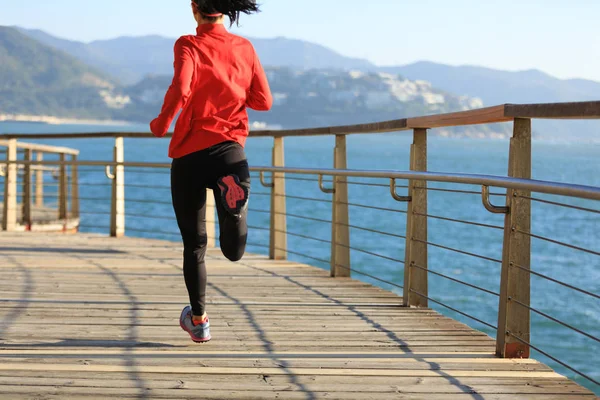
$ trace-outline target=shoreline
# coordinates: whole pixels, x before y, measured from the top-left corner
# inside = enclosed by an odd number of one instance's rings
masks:
[[[103,120],[87,119],[63,117],[59,117],[44,115],[9,114],[0,114],[0,122],[33,123],[41,123],[51,125],[85,125],[128,126],[139,125],[128,121],[110,120]]]

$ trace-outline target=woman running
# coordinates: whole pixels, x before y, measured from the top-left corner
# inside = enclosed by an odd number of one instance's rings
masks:
[[[184,277],[191,304],[183,309],[180,319],[181,328],[188,332],[194,342],[207,342],[211,339],[209,319],[205,309],[207,274],[204,260],[207,247],[206,212],[207,187],[214,191],[220,229],[220,245],[223,253],[230,261],[240,261],[245,251],[247,236],[247,206],[250,188],[250,175],[244,147],[249,131],[247,107],[261,111],[268,111],[272,105],[272,97],[266,76],[254,49],[249,41],[228,32],[223,24],[226,15],[232,24],[239,20],[240,13],[250,14],[259,11],[255,0],[192,0],[193,16],[198,24],[196,35],[182,36],[174,45],[174,79],[166,94],[161,113],[149,126],[156,137],[164,137],[175,117],[181,109],[169,147],[169,157],[173,159],[171,171],[171,188],[173,205],[184,246],[183,263]]]

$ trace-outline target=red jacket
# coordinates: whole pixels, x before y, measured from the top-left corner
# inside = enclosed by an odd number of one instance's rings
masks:
[[[159,138],[165,136],[175,116],[181,110],[169,148],[169,157],[176,158],[204,149],[225,141],[235,141],[244,146],[249,130],[247,107],[260,111],[270,110],[273,101],[266,75],[253,47],[249,41],[228,32],[222,24],[203,24],[198,27],[196,36],[184,36],[177,40],[174,49],[174,77],[171,85],[166,94],[161,113],[150,125],[152,133]]]

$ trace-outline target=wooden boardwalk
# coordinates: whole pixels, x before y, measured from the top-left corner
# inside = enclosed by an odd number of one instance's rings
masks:
[[[592,399],[597,397],[534,360],[503,360],[495,358],[493,339],[428,309],[404,309],[397,295],[350,279],[331,279],[326,271],[293,262],[271,261],[261,256],[248,255],[240,264],[226,263],[217,250],[208,251],[209,287],[208,294],[213,342],[196,346],[178,326],[179,312],[188,301],[182,277],[179,244],[139,239],[114,239],[88,235],[0,234],[0,399],[24,398],[33,399],[166,398],[203,399],[533,399]]]

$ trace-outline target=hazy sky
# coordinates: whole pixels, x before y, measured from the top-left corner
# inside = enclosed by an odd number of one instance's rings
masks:
[[[264,38],[281,36],[317,42],[348,56],[365,58],[379,65],[398,65],[420,60],[428,60],[455,65],[470,64],[510,70],[537,68],[561,78],[577,77],[600,80],[600,0],[261,0],[262,14],[249,17],[243,16],[240,28],[232,29],[238,34]],[[110,0],[94,1],[72,0],[30,1],[0,0],[0,25],[16,25],[44,30],[57,36],[84,41],[122,36],[156,34],[173,37],[193,32],[195,26],[190,11],[189,0]]]

